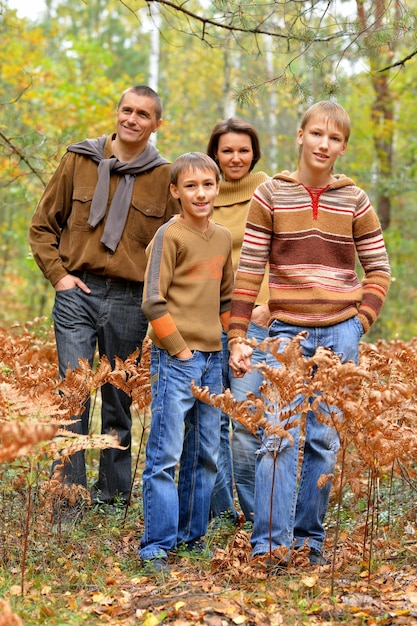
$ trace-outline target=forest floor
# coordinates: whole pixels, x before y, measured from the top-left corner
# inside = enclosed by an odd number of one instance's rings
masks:
[[[311,567],[303,550],[291,555],[288,567],[273,572],[251,557],[250,528],[247,524],[233,525],[227,518],[212,522],[205,538],[212,555],[170,556],[170,572],[149,576],[137,555],[143,528],[141,478],[144,465],[144,446],[149,425],[148,408],[133,414],[132,458],[135,469],[130,507],[115,512],[86,506],[83,517],[68,525],[53,524],[48,498],[51,457],[36,449],[30,457],[23,435],[32,428],[34,420],[24,421],[25,410],[31,418],[43,408],[48,417],[51,400],[41,405],[42,390],[54,389],[54,351],[50,334],[34,343],[30,333],[12,335],[9,331],[3,333],[3,359],[0,363],[0,401],[4,426],[15,426],[23,441],[12,434],[0,436],[0,448],[4,461],[0,466],[0,626],[97,626],[102,624],[155,626],[159,624],[211,626],[245,625],[249,626],[350,625],[417,625],[417,535],[415,414],[416,346],[397,342],[371,355],[375,363],[373,385],[362,386],[361,404],[353,403],[350,434],[360,434],[356,447],[346,451],[343,473],[351,466],[353,479],[345,485],[339,502],[333,492],[326,520],[326,566]],[[71,380],[73,385],[81,381],[85,387],[67,387],[69,400],[93,384],[84,366]],[[85,450],[89,485],[97,476],[99,450]],[[93,401],[91,433],[99,433],[99,402]],[[369,448],[372,464],[357,464],[358,457],[372,442],[377,447]],[[408,392],[402,405],[394,393],[400,380]],[[379,409],[385,397],[392,403],[393,413]],[[365,407],[363,422],[354,421],[359,406]],[[342,371],[340,385],[341,393],[346,394],[346,378]],[[133,367],[132,379],[136,388],[148,388],[138,381]],[[123,363],[118,376],[125,383],[126,374]],[[20,449],[8,457],[3,454],[14,446]],[[373,402],[366,403],[368,390],[377,407],[373,413]],[[365,364],[372,365],[368,351],[365,355]],[[386,458],[394,459],[388,467],[383,464]]]
[[[39,470],[31,494],[30,524],[27,528],[28,472],[21,461],[3,468],[0,477],[0,509],[0,594],[7,603],[0,614],[0,626],[26,625],[72,626],[82,624],[93,626],[100,624],[154,626],[158,624],[224,626],[231,624],[285,626],[308,624],[334,625],[339,624],[417,624],[417,562],[416,511],[413,501],[414,493],[398,478],[395,487],[390,484],[390,520],[386,519],[387,502],[382,488],[379,517],[371,538],[369,534],[372,524],[364,504],[349,495],[344,496],[336,546],[335,537],[337,507],[334,502],[329,511],[326,550],[329,565],[310,567],[305,554],[297,553],[286,568],[273,573],[251,559],[250,530],[247,525],[235,526],[226,519],[212,523],[207,534],[207,543],[214,556],[170,557],[170,570],[168,574],[149,575],[143,570],[137,552],[143,527],[139,480],[128,509],[110,513],[96,508],[88,508],[83,518],[66,527],[54,527],[42,504],[42,474],[46,469]]]

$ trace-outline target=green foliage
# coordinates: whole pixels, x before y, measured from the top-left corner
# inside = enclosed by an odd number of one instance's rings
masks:
[[[311,100],[336,97],[348,110],[352,119],[352,134],[346,155],[336,169],[351,177],[368,192],[375,207],[381,190],[388,194],[392,203],[392,224],[386,235],[395,276],[383,315],[369,336],[372,340],[379,331],[387,340],[397,334],[405,339],[416,333],[412,312],[412,295],[417,285],[411,270],[411,249],[415,231],[417,151],[415,60],[391,73],[390,88],[394,105],[394,158],[391,172],[380,181],[374,143],[375,121],[370,117],[375,94],[361,49],[370,55],[373,69],[389,43],[401,58],[414,46],[415,1],[405,4],[399,16],[386,11],[383,33],[375,29],[364,44],[357,15],[338,15],[337,11],[318,11],[319,3],[236,3],[216,2],[203,7],[195,0],[185,7],[206,19],[219,20],[223,10],[226,24],[272,31],[274,38],[207,26],[203,34],[203,24],[167,7],[160,7],[159,64],[159,90],[164,106],[164,123],[158,135],[158,148],[169,160],[190,149],[204,150],[215,122],[233,112],[255,124],[260,134],[263,157],[257,167],[273,175],[276,170],[296,168],[298,152],[295,137],[301,114]],[[0,164],[2,181],[0,203],[0,295],[7,306],[2,307],[0,322],[6,325],[49,312],[53,293],[30,258],[27,236],[28,224],[44,187],[69,142],[112,132],[116,102],[126,85],[148,82],[151,28],[150,9],[143,0],[71,2],[67,0],[47,0],[45,16],[36,24],[17,18],[15,12],[5,10],[0,17],[0,86],[2,94],[0,109]]]

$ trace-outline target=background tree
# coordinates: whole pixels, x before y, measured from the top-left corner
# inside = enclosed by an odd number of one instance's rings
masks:
[[[263,155],[258,167],[268,172],[296,166],[298,152],[294,137],[301,113],[312,100],[335,97],[352,114],[353,130],[349,148],[339,167],[366,189],[378,208],[379,192],[383,202],[389,201],[389,228],[385,233],[394,269],[394,281],[384,312],[370,337],[391,337],[398,333],[405,339],[415,334],[412,297],[416,282],[409,265],[413,255],[416,152],[414,137],[415,86],[413,79],[413,51],[417,0],[401,3],[327,1],[293,2],[212,2],[157,0],[92,0],[87,3],[64,0],[45,0],[45,11],[36,22],[17,19],[15,12],[5,9],[0,14],[0,51],[2,99],[0,109],[0,201],[0,294],[6,304],[0,315],[3,325],[26,320],[50,311],[53,290],[42,278],[28,251],[27,226],[47,180],[70,142],[112,132],[116,102],[122,90],[130,84],[154,81],[164,102],[164,125],[158,136],[158,149],[171,160],[185,150],[205,150],[213,125],[232,112],[253,122],[260,133]],[[376,96],[375,85],[386,95],[383,110]],[[381,204],[380,218],[388,218]]]

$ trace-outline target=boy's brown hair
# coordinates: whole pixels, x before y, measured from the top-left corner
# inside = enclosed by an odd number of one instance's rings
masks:
[[[320,117],[333,122],[335,126],[339,127],[343,134],[347,143],[350,137],[351,127],[350,117],[344,108],[340,105],[332,101],[321,101],[314,104],[308,108],[303,117],[300,126],[300,128],[304,130],[307,125],[314,116]]]
[[[215,176],[217,184],[220,180],[220,171],[217,165],[213,159],[205,153],[197,152],[188,152],[190,153],[185,153],[175,159],[171,166],[171,184],[177,186],[179,174],[185,170],[190,169],[193,171],[200,170],[211,170]]]

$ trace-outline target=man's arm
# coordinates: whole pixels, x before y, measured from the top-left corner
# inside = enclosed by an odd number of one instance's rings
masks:
[[[45,277],[55,286],[68,275],[63,266],[59,251],[61,232],[71,212],[75,154],[66,153],[44,191],[36,210],[32,218],[29,230],[29,241],[34,258]]]

